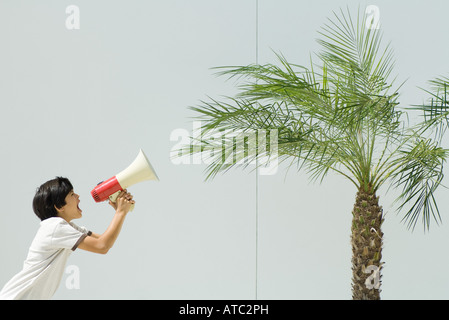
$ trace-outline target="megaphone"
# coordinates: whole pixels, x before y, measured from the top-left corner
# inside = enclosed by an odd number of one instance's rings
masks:
[[[150,180],[160,181],[155,171],[142,149],[141,148],[138,155],[135,159],[127,168],[111,178],[105,181],[100,182],[91,192],[93,199],[97,202],[101,202],[108,199],[115,203],[118,195],[121,191],[128,188],[128,187],[143,181]],[[134,205],[131,206],[130,212],[134,209]]]

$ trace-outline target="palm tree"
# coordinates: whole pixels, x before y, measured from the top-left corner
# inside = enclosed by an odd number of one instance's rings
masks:
[[[404,219],[410,228],[414,228],[418,220],[422,220],[425,229],[433,219],[438,223],[441,219],[434,194],[443,177],[443,163],[449,153],[430,138],[425,136],[428,126],[421,124],[410,126],[406,117],[409,109],[398,107],[398,89],[393,89],[393,81],[389,82],[393,66],[392,51],[389,46],[381,47],[381,34],[379,30],[365,27],[366,16],[358,12],[355,22],[348,11],[340,10],[319,32],[321,37],[318,41],[323,49],[317,54],[318,64],[311,62],[309,67],[289,63],[283,55],[276,54],[280,65],[271,64],[230,67],[219,67],[219,74],[242,81],[238,86],[240,90],[237,96],[201,102],[199,106],[191,107],[202,124],[201,133],[196,139],[194,145],[181,150],[184,155],[198,153],[207,155],[207,180],[236,166],[247,166],[255,160],[260,166],[268,160],[289,161],[289,166],[296,164],[299,170],[307,170],[312,180],[322,181],[329,172],[341,174],[356,187],[356,198],[352,213],[351,237],[352,249],[352,285],[353,299],[380,299],[383,233],[381,228],[384,218],[377,194],[382,185],[399,189],[398,210],[404,210]],[[275,130],[277,134],[270,137],[263,137],[264,133]],[[277,139],[276,148],[271,147],[273,138]],[[256,149],[250,146],[257,140]]]

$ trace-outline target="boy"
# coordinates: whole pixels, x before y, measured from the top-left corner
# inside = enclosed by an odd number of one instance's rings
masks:
[[[74,193],[73,186],[67,178],[57,177],[41,185],[37,190],[33,200],[33,211],[41,220],[40,226],[30,248],[22,270],[17,274],[5,285],[0,293],[0,299],[50,299],[57,289],[61,280],[69,254],[77,248],[97,253],[105,254],[113,245],[119,234],[125,218],[130,209],[131,205],[135,203],[132,196],[125,190],[120,193],[115,203],[109,202],[116,212],[106,231],[100,235],[87,230],[86,228],[75,225],[71,220],[80,218],[83,212],[79,207],[79,195]]]

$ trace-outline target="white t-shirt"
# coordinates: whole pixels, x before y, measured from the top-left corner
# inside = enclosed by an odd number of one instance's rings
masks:
[[[34,239],[29,249],[28,256],[24,262],[23,269],[8,282],[5,285],[0,293],[0,300],[5,299],[23,300],[26,299],[50,299],[57,289],[60,283],[65,267],[68,258],[86,236],[90,235],[86,228],[78,226],[59,217],[53,217],[41,221],[40,226]]]

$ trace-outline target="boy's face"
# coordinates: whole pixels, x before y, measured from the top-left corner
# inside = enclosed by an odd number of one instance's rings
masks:
[[[79,195],[77,195],[72,189],[68,194],[65,199],[66,204],[61,208],[56,210],[58,211],[58,215],[68,221],[69,221],[73,219],[81,218],[82,214],[82,210],[79,207],[80,200],[79,199]]]

